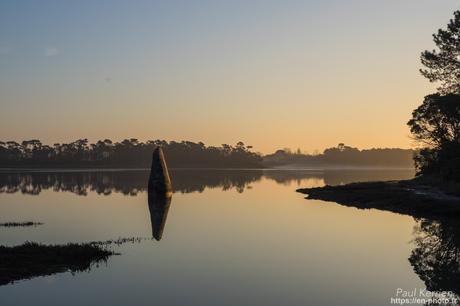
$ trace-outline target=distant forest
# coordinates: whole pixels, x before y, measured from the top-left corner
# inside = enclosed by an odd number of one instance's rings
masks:
[[[261,166],[262,158],[259,154],[250,151],[251,147],[246,147],[241,141],[234,146],[224,144],[219,147],[207,146],[201,142],[197,143],[186,141],[181,142],[157,140],[142,142],[136,139],[126,139],[120,142],[113,142],[107,139],[98,141],[90,145],[87,139],[81,139],[70,143],[49,145],[44,145],[38,140],[30,140],[19,143],[12,141],[0,142],[0,167],[71,167],[86,168],[90,167],[117,168],[150,168],[153,149],[158,146],[162,146],[169,166],[180,168],[188,167],[195,168],[256,168]]]
[[[410,149],[386,148],[371,149],[361,150],[341,143],[336,147],[325,149],[323,153],[315,155],[302,154],[299,152],[292,152],[289,150],[279,150],[273,154],[264,156],[263,161],[267,167],[307,167],[330,168],[353,167],[382,167],[405,168],[412,168],[414,165],[413,157],[416,152]]]
[[[298,153],[293,153],[289,150],[279,150],[272,154],[263,156],[262,154],[253,152],[251,146],[247,146],[242,142],[238,142],[235,146],[224,144],[218,147],[208,146],[201,142],[196,143],[188,141],[181,142],[157,140],[142,142],[136,139],[126,139],[120,142],[113,142],[107,139],[90,144],[87,139],[81,139],[70,143],[47,145],[38,140],[29,140],[19,143],[14,141],[0,142],[0,168],[149,168],[151,163],[151,155],[155,147],[162,146],[169,166],[175,168],[265,168],[289,166],[300,167],[398,167],[406,168],[413,167],[413,151],[402,149],[379,149],[361,150],[340,144],[336,147],[326,149],[322,154],[312,155]]]

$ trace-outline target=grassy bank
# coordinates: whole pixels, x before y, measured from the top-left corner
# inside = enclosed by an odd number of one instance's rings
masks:
[[[5,285],[19,280],[28,279],[39,276],[44,276],[66,271],[75,272],[84,271],[89,269],[95,264],[106,261],[112,255],[117,254],[109,250],[98,244],[92,243],[81,244],[73,243],[62,245],[45,245],[31,242],[27,242],[21,245],[12,247],[0,246],[0,285]]]
[[[43,225],[44,224],[40,222],[36,222],[29,221],[25,222],[10,222],[0,223],[0,227],[31,227],[31,226],[35,227],[41,225]]]

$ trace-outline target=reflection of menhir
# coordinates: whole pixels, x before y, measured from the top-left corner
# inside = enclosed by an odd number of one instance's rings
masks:
[[[168,212],[171,202],[172,197],[171,194],[167,195],[163,195],[149,191],[148,194],[148,203],[150,214],[151,223],[152,229],[152,235],[157,241],[161,240],[166,221]]]
[[[165,158],[161,147],[157,147],[153,152],[151,169],[148,186],[148,202],[151,220],[153,237],[157,240],[161,240],[172,196],[173,191],[170,177]]]

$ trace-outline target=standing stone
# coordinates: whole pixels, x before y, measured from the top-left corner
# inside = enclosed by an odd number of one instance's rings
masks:
[[[152,235],[157,241],[161,240],[173,192],[170,176],[167,166],[163,151],[161,147],[157,147],[153,152],[151,170],[148,185],[148,202],[152,228]]]
[[[167,166],[163,151],[161,147],[157,147],[154,151],[152,157],[152,162],[151,169],[148,186],[148,191],[160,195],[169,195],[173,193],[172,185],[169,172]]]

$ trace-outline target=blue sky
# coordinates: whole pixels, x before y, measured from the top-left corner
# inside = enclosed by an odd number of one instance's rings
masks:
[[[61,142],[86,137],[92,140],[107,138],[118,140],[126,137],[202,141],[209,144],[234,143],[241,140],[260,151],[269,152],[282,147],[300,148],[309,151],[335,145],[340,142],[361,147],[411,147],[406,122],[411,112],[435,87],[418,75],[420,51],[434,48],[431,36],[438,28],[444,27],[460,4],[453,0],[351,1],[0,1],[0,140],[39,138],[46,142]]]

